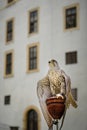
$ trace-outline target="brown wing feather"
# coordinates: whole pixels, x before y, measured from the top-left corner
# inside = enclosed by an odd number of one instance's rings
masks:
[[[68,96],[69,101],[71,105],[75,108],[77,108],[78,105],[77,104],[74,98],[71,93],[71,91]]]
[[[45,79],[40,80],[37,84],[37,95],[39,99],[40,106],[44,117],[46,121],[49,128],[52,126],[52,119],[48,112],[46,104],[46,99],[50,97],[51,95],[51,91],[49,85],[50,87],[48,77],[43,78]]]
[[[66,86],[66,97],[67,95],[66,102],[66,107],[69,108],[70,104],[75,108],[77,108],[78,105],[77,104],[71,92],[71,81],[70,77],[66,75],[64,71],[62,71],[63,75],[65,76]]]

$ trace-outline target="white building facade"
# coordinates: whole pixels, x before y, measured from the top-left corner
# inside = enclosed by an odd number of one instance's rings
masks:
[[[78,107],[79,108],[75,109],[71,106],[67,112],[63,128],[63,130],[81,130],[79,129],[87,130],[87,124],[86,122],[87,118],[87,111],[86,113],[87,106],[86,102],[87,96],[86,88],[87,72],[86,68],[87,64],[86,58],[87,52],[87,28],[86,24],[87,18],[87,0],[61,0],[31,0],[33,1],[25,0],[1,0],[0,3],[0,64],[0,123],[0,130],[44,130],[48,129],[47,125],[43,117],[39,104],[36,91],[37,87],[37,82],[41,79],[47,74],[48,68],[48,61],[51,59],[55,59],[59,62],[60,66],[71,78],[72,86],[73,90],[75,90],[74,94],[77,101]],[[35,125],[31,127],[30,119]],[[32,114],[34,119],[31,118]]]

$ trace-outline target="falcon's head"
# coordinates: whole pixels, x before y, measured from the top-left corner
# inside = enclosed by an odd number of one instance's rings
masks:
[[[53,59],[48,62],[50,69],[56,69],[57,68],[58,70],[59,67],[58,62],[55,60]]]

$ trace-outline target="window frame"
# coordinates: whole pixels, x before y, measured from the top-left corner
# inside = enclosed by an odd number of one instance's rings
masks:
[[[71,88],[71,92],[76,102],[77,100],[78,102],[78,89],[76,88]]]
[[[38,113],[34,109],[31,109],[27,112],[27,119],[29,119],[27,120],[27,127],[28,129],[31,128],[31,120],[33,125],[34,125],[32,126],[33,128],[32,129],[34,130],[37,127],[37,130],[38,130]],[[33,118],[31,116],[33,116]],[[35,126],[35,124],[37,125]],[[33,113],[33,114],[32,114]],[[37,119],[37,120],[36,120]],[[29,123],[28,122],[29,122]],[[34,127],[35,127],[35,128]]]
[[[8,4],[13,2],[14,1],[16,0],[11,0],[9,3],[9,0],[7,0],[7,2]]]
[[[39,12],[40,8],[38,7],[36,8],[34,8],[28,11],[28,35],[30,36],[36,34],[40,33],[39,32]],[[33,11],[37,11],[37,31],[35,32],[30,33],[30,13],[35,12]]]
[[[39,43],[33,43],[28,45],[27,46],[27,71],[25,72],[29,73],[34,72],[38,72],[39,70]],[[29,61],[30,63],[29,54],[29,48],[35,47],[34,46],[38,47],[37,48],[37,57],[36,55],[37,59],[36,58],[37,62],[37,68],[33,69],[29,69]]]
[[[14,77],[12,76],[14,76],[13,72],[14,60],[14,50],[10,50],[5,52],[5,55],[4,58],[5,56],[4,60],[5,58],[4,65],[4,78]],[[6,59],[7,61],[7,56],[8,54],[12,54],[12,55],[11,59],[12,57],[11,62],[11,73],[10,74],[6,74],[7,65],[6,67],[7,64]]]
[[[27,130],[27,116],[28,112],[32,109],[36,111],[38,115],[38,130],[41,130],[41,114],[37,106],[31,105],[27,107],[24,112],[23,117],[23,130]]]
[[[80,22],[79,15],[80,8],[79,3],[75,3],[64,7],[63,10],[63,16],[64,20],[62,21],[64,21],[63,26],[64,24],[64,31],[70,31],[79,30],[80,28],[80,24],[79,26]],[[76,25],[77,23],[76,27],[66,28],[66,10],[72,8],[70,9],[74,8],[75,7],[77,12],[76,13]]]
[[[14,18],[11,18],[7,20],[6,23],[6,44],[8,44],[12,42],[13,42],[14,38]],[[10,40],[7,39],[8,35],[8,26],[7,28],[8,22],[10,22],[11,20],[13,25],[12,26],[12,39]]]
[[[19,127],[17,126],[10,126],[10,130],[16,130],[14,129],[19,130]]]
[[[11,96],[10,95],[6,95],[5,97],[4,95],[4,105],[10,105],[11,101]],[[9,100],[7,99],[5,98],[9,98]]]
[[[12,5],[16,2],[19,0],[13,0],[10,2],[8,2],[8,0],[7,1],[7,7],[8,7]]]
[[[78,52],[76,51],[68,51],[70,52],[66,52],[65,55],[65,63],[66,65],[77,64],[78,62]],[[74,54],[75,57],[73,57]],[[70,60],[70,58],[71,58],[71,59]],[[74,59],[74,60],[73,61],[73,59]]]

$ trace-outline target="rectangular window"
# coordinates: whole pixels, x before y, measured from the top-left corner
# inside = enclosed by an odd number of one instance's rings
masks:
[[[74,52],[68,52],[65,54],[66,58],[66,64],[72,64],[77,63],[77,51],[72,51]]]
[[[76,14],[77,10],[76,7],[71,7],[73,8],[66,9],[66,29],[76,27],[77,25],[76,15],[78,14]]]
[[[64,8],[64,28],[65,30],[72,29],[77,29],[79,26],[79,9],[78,11],[79,7],[79,4],[75,4],[68,6]]]
[[[38,48],[39,50],[38,44],[37,42],[37,44],[33,44],[28,46],[28,48],[27,55],[28,53],[27,57],[28,55],[27,59],[28,58],[27,71],[29,72],[33,71],[37,71],[38,69],[38,50],[39,52]]]
[[[7,0],[8,3],[11,3],[15,0]]]
[[[29,59],[30,63],[29,64],[29,68],[30,70],[38,68],[37,67],[37,46],[32,46],[34,47],[30,47],[29,50]]]
[[[38,9],[36,9],[29,12],[29,34],[36,33],[38,32],[38,11],[39,13]]]
[[[13,40],[13,22],[14,24],[13,19],[12,19],[8,21],[6,27],[6,31],[7,29],[6,34],[6,42],[9,42]]]
[[[20,128],[16,127],[10,127],[10,130],[18,130]]]
[[[72,88],[71,91],[73,96],[76,101],[77,101],[77,88]]]
[[[10,51],[6,53],[5,56],[5,77],[10,76],[14,75],[13,74],[13,51]]]
[[[10,103],[10,95],[6,96],[5,96],[4,100],[4,104],[7,105],[11,104]]]
[[[6,75],[11,74],[12,68],[12,54],[10,53],[6,55]]]

